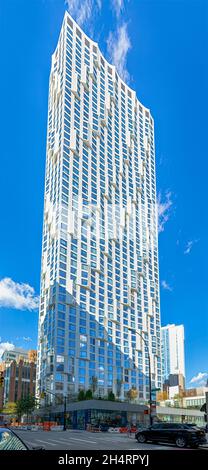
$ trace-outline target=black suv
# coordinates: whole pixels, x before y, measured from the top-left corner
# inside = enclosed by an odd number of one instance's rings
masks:
[[[159,442],[172,443],[176,444],[177,446],[181,448],[189,446],[196,448],[201,444],[205,444],[207,442],[205,432],[196,426],[188,424],[168,423],[158,423],[136,432],[135,437],[139,443],[144,443],[147,441],[151,441],[155,443]]]

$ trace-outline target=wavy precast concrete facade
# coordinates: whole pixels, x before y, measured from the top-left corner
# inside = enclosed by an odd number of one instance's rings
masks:
[[[148,348],[151,356],[152,386],[161,387],[160,309],[156,194],[154,123],[149,110],[139,102],[134,91],[127,86],[118,75],[114,66],[109,64],[102,55],[97,44],[86,35],[66,11],[55,53],[52,57],[49,91],[47,145],[41,279],[41,294],[39,318],[39,336],[37,393],[45,387],[56,395],[75,395],[81,388],[90,389],[96,377],[98,396],[106,396],[111,389],[118,396],[118,382],[120,398],[125,399],[129,389],[136,388],[138,392],[137,401],[142,402],[149,398],[148,367]]]

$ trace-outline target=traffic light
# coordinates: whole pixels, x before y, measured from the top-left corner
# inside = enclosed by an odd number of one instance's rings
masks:
[[[4,377],[2,371],[0,374],[0,388],[2,388],[4,384]]]
[[[43,390],[40,394],[40,398],[43,399],[46,397],[46,392],[44,391]]]

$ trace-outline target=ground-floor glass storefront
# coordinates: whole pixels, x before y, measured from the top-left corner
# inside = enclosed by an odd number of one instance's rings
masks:
[[[106,425],[110,427],[120,427],[125,426],[128,424],[136,425],[144,422],[144,415],[140,413],[136,413],[124,411],[110,410],[88,409],[83,410],[76,410],[66,413],[66,419],[67,427],[75,429],[86,429],[89,424],[97,426],[98,425]],[[47,418],[51,420],[51,421],[55,421],[59,424],[63,424],[64,419],[63,412],[58,413],[51,413]]]

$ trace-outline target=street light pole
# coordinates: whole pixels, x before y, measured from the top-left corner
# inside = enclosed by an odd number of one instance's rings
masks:
[[[142,334],[137,331],[137,334],[140,336],[148,350],[148,359],[149,377],[149,399],[150,411],[149,416],[150,420],[150,424],[151,426],[153,421],[152,418],[152,388],[151,371],[151,360],[150,356],[149,347],[147,342],[142,335]]]
[[[63,430],[66,431],[66,417],[67,401],[67,396],[64,396],[64,401],[61,402],[64,404],[64,417]],[[43,393],[47,393],[55,397],[56,398],[57,398],[56,394],[53,393],[49,390],[44,390]],[[59,399],[60,401],[60,398]]]
[[[148,354],[149,370],[149,394],[150,410],[150,427],[152,424],[152,420],[153,422],[152,417],[152,389],[151,372],[151,360],[149,351],[148,349]]]
[[[66,431],[66,412],[67,398],[68,397],[64,396],[64,419],[63,430]]]

